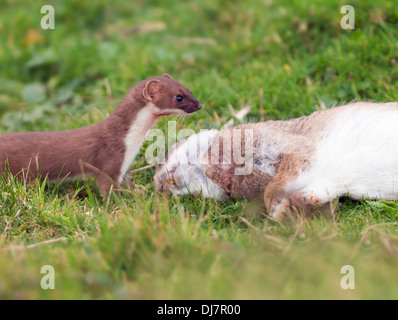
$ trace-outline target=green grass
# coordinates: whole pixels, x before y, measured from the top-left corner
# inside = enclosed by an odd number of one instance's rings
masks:
[[[177,125],[179,129],[219,128],[232,117],[228,104],[237,110],[247,105],[253,106],[245,121],[260,121],[260,104],[266,119],[284,119],[309,114],[323,105],[327,107],[354,100],[398,101],[398,7],[391,1],[350,1],[355,9],[356,29],[352,31],[340,29],[342,1],[276,1],[230,2],[209,0],[185,2],[169,1],[48,1],[56,11],[55,30],[41,30],[40,4],[32,0],[21,3],[7,0],[0,5],[0,132],[59,130],[81,127],[102,120],[111,112],[128,89],[140,80],[166,72],[190,88],[205,108]],[[255,216],[256,206],[244,201],[218,202],[197,197],[176,198],[155,193],[152,182],[154,169],[134,173],[133,181],[146,189],[125,191],[116,203],[103,202],[93,180],[53,184],[34,182],[26,184],[6,175],[0,178],[0,298],[7,299],[118,299],[307,299],[396,299],[398,295],[398,209],[395,203],[345,200],[335,218],[321,218],[283,226]],[[340,286],[342,265],[352,265],[355,269],[355,290],[343,290]],[[42,290],[40,268],[51,264],[55,271],[55,290]],[[134,169],[146,165],[144,154],[147,142],[136,159]],[[169,117],[159,121],[156,127],[166,131]]]

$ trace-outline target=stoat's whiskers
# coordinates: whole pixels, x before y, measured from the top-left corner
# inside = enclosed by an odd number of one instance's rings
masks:
[[[182,115],[178,116],[176,124],[177,123],[179,125],[183,122],[186,116],[186,114],[180,114]]]

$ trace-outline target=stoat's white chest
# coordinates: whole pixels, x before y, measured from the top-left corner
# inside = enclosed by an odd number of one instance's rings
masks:
[[[121,183],[127,171],[132,164],[136,156],[144,142],[147,134],[150,129],[158,118],[154,115],[160,110],[156,106],[150,103],[138,112],[136,117],[132,123],[124,141],[126,149],[124,156],[118,183]]]

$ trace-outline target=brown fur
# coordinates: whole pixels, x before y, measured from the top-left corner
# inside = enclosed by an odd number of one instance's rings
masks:
[[[289,216],[323,213],[326,209],[330,213],[334,211],[335,200],[345,192],[339,183],[344,184],[344,179],[339,178],[341,182],[322,181],[322,172],[311,175],[311,171],[317,163],[316,155],[322,150],[321,158],[327,157],[328,150],[320,149],[320,143],[324,147],[324,141],[329,139],[337,119],[340,126],[344,126],[346,121],[350,124],[350,120],[358,112],[366,108],[375,111],[374,115],[382,115],[382,111],[397,111],[397,103],[385,103],[381,104],[367,103],[351,103],[351,104],[324,110],[317,111],[308,116],[284,121],[271,121],[245,124],[220,131],[212,140],[210,149],[203,155],[205,161],[201,162],[205,169],[205,176],[223,190],[212,189],[213,195],[218,197],[226,194],[233,197],[241,197],[250,199],[262,197],[268,214],[275,219],[282,219]],[[234,170],[240,167],[233,158],[234,150],[244,151],[244,140],[239,138],[233,139],[232,130],[244,131],[253,129],[253,150],[245,150],[252,153],[254,165],[252,171],[247,175],[237,175]],[[323,184],[338,189],[328,197],[321,190]],[[178,193],[178,185],[173,186],[173,173],[171,171],[168,191],[172,185]],[[338,137],[340,144],[344,145],[344,138]],[[227,157],[233,162],[229,164],[223,161]],[[314,188],[313,184],[319,183],[321,187]],[[164,177],[155,183],[161,185]],[[389,199],[395,199],[395,196],[388,195]],[[302,175],[304,181],[296,179]],[[357,190],[356,199],[360,197]],[[195,181],[195,173],[191,178]],[[334,159],[336,154],[330,154]],[[360,171],[353,173],[360,175]],[[333,174],[332,171],[325,174]],[[240,134],[241,138],[246,135]],[[393,122],[388,124],[393,126]],[[373,186],[368,188],[372,190]]]
[[[261,194],[272,177],[263,174],[254,169],[247,175],[236,175],[234,169],[242,166],[237,164],[233,156],[234,152],[234,148],[238,147],[233,140],[232,128],[221,132],[213,139],[211,146],[207,155],[209,164],[206,165],[205,170],[206,175],[214,182],[221,186],[228,195],[235,198],[246,198],[251,199],[257,197],[260,192]],[[237,142],[240,143],[239,149],[242,156],[243,157],[246,151],[254,153],[252,149],[247,150],[243,139]],[[243,126],[238,126],[233,129],[241,129],[241,136],[244,137],[244,131],[249,128]],[[225,155],[231,160],[231,164],[223,164]]]
[[[254,163],[259,155],[258,149],[263,141],[273,141],[278,152],[278,156],[274,164],[276,173],[273,177],[255,169],[248,175],[239,176],[234,174],[235,164],[228,166],[217,164],[211,164],[211,147],[208,154],[210,164],[206,165],[206,175],[224,189],[227,194],[234,197],[252,199],[262,196],[267,210],[271,216],[280,216],[287,212],[310,212],[323,206],[316,197],[299,194],[287,195],[284,187],[288,182],[294,180],[300,172],[307,170],[314,154],[316,141],[329,124],[332,116],[337,112],[338,108],[326,111],[321,110],[304,117],[282,121],[269,121],[261,123],[252,123],[240,125],[226,130],[233,130],[240,129],[254,131],[254,141],[253,145]],[[222,161],[223,143],[216,140],[222,141],[225,137],[225,129],[213,140],[212,147],[218,148],[215,143],[219,143],[220,153],[218,161]],[[233,141],[232,149],[239,143],[243,141]],[[241,144],[241,150],[245,150]]]
[[[170,110],[182,110],[189,114],[198,110],[202,107],[189,90],[166,74],[161,77],[151,78],[140,82],[128,92],[111,115],[106,119],[96,124],[78,129],[63,131],[41,132],[27,132],[6,134],[0,135],[0,171],[4,170],[7,162],[12,174],[32,179],[39,175],[43,177],[48,176],[49,180],[77,177],[84,175],[94,175],[97,179],[97,184],[105,194],[109,191],[112,185],[117,188],[117,182],[120,177],[122,164],[125,156],[126,148],[124,139],[139,111],[151,102],[158,108],[159,112],[153,115],[153,124],[159,116],[169,114]],[[182,95],[184,99],[183,103],[175,100],[175,95]]]

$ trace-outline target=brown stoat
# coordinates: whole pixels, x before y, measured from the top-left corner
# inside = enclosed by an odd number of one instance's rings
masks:
[[[130,89],[113,112],[107,119],[92,125],[77,129],[62,131],[13,133],[0,135],[0,170],[4,171],[7,166],[13,175],[31,179],[39,176],[43,177],[47,176],[50,181],[59,179],[79,177],[89,175],[95,176],[97,183],[103,195],[107,195],[111,187],[118,188],[144,141],[147,132],[152,127],[160,115],[185,115],[198,111],[202,106],[189,90],[165,73],[163,76],[150,78],[140,82]]]

